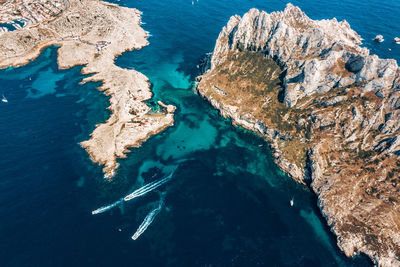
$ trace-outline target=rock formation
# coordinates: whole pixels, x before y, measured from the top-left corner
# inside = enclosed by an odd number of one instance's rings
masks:
[[[347,256],[364,253],[381,266],[400,266],[400,109],[400,70],[395,60],[379,58],[370,54],[368,49],[359,47],[362,38],[344,21],[339,22],[335,19],[315,21],[306,16],[299,8],[289,4],[283,12],[266,13],[253,8],[243,16],[232,16],[219,35],[214,50],[209,59],[211,63],[209,68],[198,80],[198,92],[220,111],[223,116],[232,118],[233,122],[262,135],[269,141],[278,166],[299,182],[307,183],[318,196],[318,204],[328,224],[337,237],[337,243]]]
[[[98,88],[110,97],[110,105],[111,117],[104,123],[98,124],[91,136],[90,140],[80,143],[88,152],[94,162],[104,165],[105,177],[109,178],[113,176],[118,165],[117,158],[125,157],[128,147],[138,146],[150,136],[159,132],[173,124],[173,115],[175,108],[167,105],[164,113],[150,115],[150,107],[143,102],[150,99],[152,95],[147,77],[137,71],[120,68],[114,64],[115,57],[128,50],[139,49],[147,45],[147,32],[140,27],[140,14],[138,10],[118,6],[114,4],[93,0],[69,0],[67,8],[50,20],[17,30],[0,34],[0,68],[23,65],[36,58],[40,53],[42,49],[51,45],[58,45],[58,62],[59,68],[68,68],[78,65],[83,65],[82,74],[93,74],[82,81],[101,81],[103,85]]]
[[[379,42],[383,42],[384,40],[383,36],[382,35],[378,35],[374,37],[374,41]]]

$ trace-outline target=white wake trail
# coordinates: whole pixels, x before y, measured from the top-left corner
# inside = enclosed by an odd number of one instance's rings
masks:
[[[131,238],[134,240],[135,240],[144,232],[145,232],[148,227],[153,221],[154,219],[161,210],[162,209],[163,199],[161,199],[158,207],[148,213],[148,214],[140,225],[135,233]]]
[[[97,209],[93,211],[92,210],[92,215],[99,214],[109,210],[115,207],[119,204],[122,203],[123,199],[121,199],[107,206],[104,206]]]
[[[140,188],[136,190],[132,193],[124,197],[124,201],[128,201],[135,198],[146,194],[150,192],[169,181],[171,179],[174,172],[174,171],[166,177],[158,181],[152,182],[148,184],[147,184]]]
[[[132,193],[109,205],[101,207],[93,211],[92,210],[92,215],[99,214],[107,211],[115,207],[124,201],[128,201],[132,199],[146,194],[150,192],[169,181],[172,177],[176,169],[176,167],[168,176],[158,181],[155,181],[145,185],[142,187],[136,190]],[[157,214],[153,215],[154,216]]]
[[[149,192],[153,189],[157,187],[163,183],[164,181],[162,180],[160,181],[158,181],[152,182],[136,190],[132,193],[125,197],[124,200],[127,201],[131,199],[145,194]]]

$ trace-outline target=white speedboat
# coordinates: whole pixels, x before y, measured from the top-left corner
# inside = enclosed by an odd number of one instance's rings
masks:
[[[293,206],[294,204],[294,199],[293,197],[290,201],[290,206]]]
[[[8,101],[4,95],[3,96],[1,101],[5,103],[9,102]]]

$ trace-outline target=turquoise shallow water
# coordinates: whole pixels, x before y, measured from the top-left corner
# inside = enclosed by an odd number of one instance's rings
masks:
[[[0,71],[0,92],[5,94],[10,103],[0,105],[0,137],[0,166],[2,173],[0,180],[0,262],[2,266],[263,266],[364,266],[372,265],[363,257],[348,259],[337,249],[335,240],[317,209],[315,196],[305,187],[294,182],[277,169],[263,140],[242,129],[234,127],[191,90],[200,57],[213,49],[217,35],[232,14],[242,14],[252,7],[262,8],[267,11],[282,10],[286,3],[279,1],[203,1],[138,1],[117,1],[116,3],[143,11],[144,28],[151,32],[150,45],[139,51],[126,52],[115,61],[122,67],[137,69],[148,76],[153,85],[154,101],[161,99],[178,107],[175,125],[133,150],[122,162],[118,174],[112,182],[103,180],[100,166],[93,164],[77,143],[86,139],[97,123],[105,121],[109,114],[106,109],[108,99],[94,88],[99,84],[78,85],[82,78],[79,67],[58,71],[56,64],[56,47],[45,49],[38,59],[24,67]],[[400,46],[390,42],[393,37],[400,34],[399,5],[398,1],[387,1],[384,6],[378,1],[310,1],[292,1],[314,19],[329,18],[347,19],[355,30],[365,39],[364,45],[382,57],[400,59]],[[177,168],[171,180],[153,192],[95,216],[91,215],[92,210],[115,201],[143,185],[166,176],[173,168]],[[130,239],[149,212],[158,206],[160,194],[164,194],[163,207],[147,230],[134,242]],[[383,34],[386,42],[379,44],[370,41],[377,34]],[[295,206],[290,208],[289,201],[294,196]]]

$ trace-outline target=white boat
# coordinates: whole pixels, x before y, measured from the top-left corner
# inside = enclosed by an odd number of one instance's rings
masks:
[[[293,206],[294,204],[294,199],[293,197],[290,201],[290,206]]]
[[[158,207],[157,207],[148,213],[148,214],[144,219],[140,226],[139,226],[137,230],[131,238],[134,240],[138,239],[138,237],[142,234],[143,234],[153,221],[154,219],[158,214],[161,211],[164,199],[164,197],[162,196],[159,203]]]
[[[4,95],[4,93],[1,101],[5,103],[9,102],[8,101]]]
[[[109,205],[101,207],[93,211],[92,210],[92,215],[99,214],[107,211],[115,207],[121,203],[122,203],[123,199],[121,199]]]

